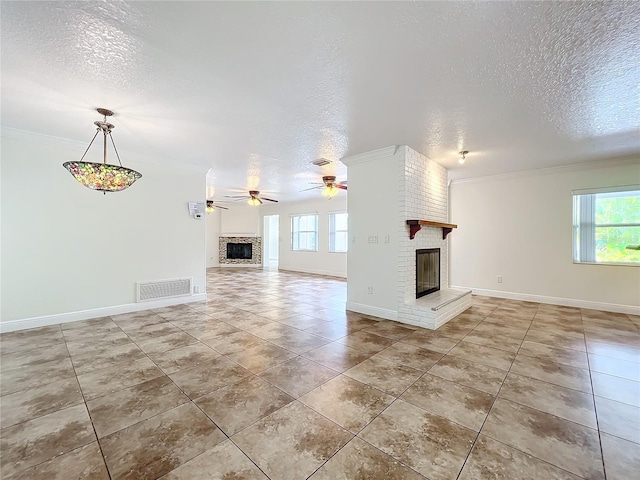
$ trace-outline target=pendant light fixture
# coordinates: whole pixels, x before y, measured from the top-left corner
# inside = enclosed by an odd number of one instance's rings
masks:
[[[97,131],[83,155],[80,161],[67,161],[63,165],[74,177],[81,184],[90,189],[100,191],[104,193],[121,191],[129,187],[138,179],[142,176],[139,172],[123,167],[111,133],[115,126],[107,122],[107,117],[114,115],[114,112],[103,108],[98,108],[97,112],[104,116],[104,120],[93,122],[97,127]],[[83,160],[98,134],[98,133],[103,132],[103,163],[85,162]],[[107,164],[107,136],[109,136],[120,165]]]

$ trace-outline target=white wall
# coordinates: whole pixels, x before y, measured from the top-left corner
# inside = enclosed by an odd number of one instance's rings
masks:
[[[347,253],[329,253],[329,212],[347,212],[347,195],[342,191],[335,197],[330,200],[320,195],[318,190],[318,198],[306,201],[281,203],[270,205],[263,205],[257,208],[262,216],[279,214],[279,269],[343,277],[347,277]],[[290,215],[307,213],[318,213],[318,252],[310,252],[292,251],[290,242],[291,234],[291,228]]]
[[[219,260],[219,239],[221,231],[221,220],[223,209],[215,209],[213,213],[207,214],[206,219],[206,268],[217,267],[220,265]]]
[[[249,206],[244,202],[231,203],[227,204],[228,210],[217,210],[216,214],[220,213],[220,235],[236,235],[259,236],[261,231],[261,221],[260,207]]]
[[[349,238],[347,296],[347,309],[379,316],[385,318],[395,318],[397,314],[398,256],[398,219],[405,213],[398,210],[401,208],[399,198],[405,193],[399,191],[401,177],[404,173],[404,164],[405,148],[392,147],[343,159],[341,160],[348,166],[349,188]],[[377,242],[369,243],[370,236],[373,241],[377,236]],[[368,293],[371,286],[373,293]]]
[[[139,170],[144,176],[126,191],[104,195],[81,186],[61,165],[65,161],[80,158],[82,152],[74,149],[3,136],[1,148],[2,215],[1,276],[2,322],[119,306],[135,303],[135,282],[183,277],[194,277],[194,285],[205,291],[205,221],[192,219],[188,214],[188,201],[204,201],[205,174],[137,163],[123,155],[125,165]]]
[[[459,226],[451,233],[450,268],[450,281],[452,285],[471,288],[479,292],[506,296],[515,294],[533,301],[546,301],[616,310],[626,310],[618,306],[638,307],[640,303],[640,267],[572,264],[572,189],[636,184],[640,183],[640,160],[632,163],[613,161],[584,168],[561,168],[504,176],[453,182],[450,187],[451,216]],[[503,277],[502,285],[495,282],[498,275]]]

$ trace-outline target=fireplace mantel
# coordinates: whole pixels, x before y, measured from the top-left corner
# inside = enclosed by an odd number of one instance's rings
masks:
[[[445,239],[452,230],[458,226],[454,224],[452,224],[423,220],[406,220],[406,224],[408,225],[410,230],[409,235],[409,239],[414,239],[416,233],[421,230],[422,226],[434,227],[438,228],[442,228],[442,238]]]

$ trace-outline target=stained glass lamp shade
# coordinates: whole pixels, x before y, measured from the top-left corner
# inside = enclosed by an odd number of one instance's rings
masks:
[[[129,187],[138,179],[142,176],[139,172],[122,166],[111,132],[115,126],[105,121],[106,117],[113,115],[113,112],[100,108],[96,110],[104,116],[104,120],[93,122],[98,128],[89,146],[79,161],[67,161],[63,165],[73,176],[80,183],[89,189],[100,191],[104,193],[121,191]],[[104,137],[103,158],[103,163],[89,162],[84,162],[83,160],[96,137],[101,131]],[[120,165],[107,164],[107,136],[110,137],[117,157]]]

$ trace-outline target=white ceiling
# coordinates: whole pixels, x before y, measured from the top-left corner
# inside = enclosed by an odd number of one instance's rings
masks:
[[[315,196],[319,191],[298,193],[325,174],[347,175],[339,158],[397,144],[406,144],[450,169],[451,178],[465,178],[640,154],[640,2],[241,2],[2,2],[2,134],[40,134],[75,141],[80,149],[87,146],[99,116],[93,109],[102,106],[116,111],[114,137],[124,164],[144,172],[144,161],[210,170],[216,199],[252,188],[284,201]],[[336,162],[322,169],[309,163],[321,156]],[[465,166],[457,164],[458,150],[470,150]]]

